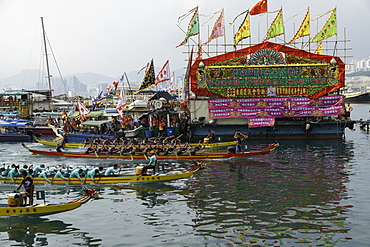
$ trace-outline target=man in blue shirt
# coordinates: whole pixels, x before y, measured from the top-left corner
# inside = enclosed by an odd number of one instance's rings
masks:
[[[70,173],[70,178],[77,178],[82,182],[83,182],[82,178],[79,176],[83,173],[83,169],[78,168],[74,170]]]
[[[150,156],[148,165],[144,166],[142,170],[142,175],[146,176],[147,174],[147,170],[149,169],[153,169],[153,175],[155,174],[156,170],[156,163],[157,159],[156,158],[155,151],[153,150],[149,152],[149,154]]]
[[[114,164],[114,166],[107,169],[105,173],[105,176],[109,176],[116,175],[118,172],[119,174],[120,169],[119,171],[118,166],[117,164]]]

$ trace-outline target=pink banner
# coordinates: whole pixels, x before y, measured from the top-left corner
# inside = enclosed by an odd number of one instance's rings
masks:
[[[304,117],[308,116],[315,117],[326,116],[343,115],[345,114],[344,99],[344,95],[333,95],[331,96],[326,96],[316,99],[311,99],[303,97],[285,98],[258,98],[236,99],[220,99],[208,100],[209,118],[213,119],[222,118],[247,118],[250,122],[250,119],[265,118],[264,124],[270,121],[271,118],[294,117]],[[255,125],[264,126],[268,125],[258,124],[258,120]]]
[[[248,118],[248,127],[250,128],[257,127],[274,126],[275,122],[275,118]]]

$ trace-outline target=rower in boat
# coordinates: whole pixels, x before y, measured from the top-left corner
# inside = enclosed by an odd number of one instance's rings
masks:
[[[13,165],[12,163],[11,168],[7,175],[12,181],[13,183],[14,181],[14,177],[18,175],[20,173],[18,172],[19,166],[16,166],[14,163]]]
[[[100,174],[102,174],[103,168],[104,167],[100,167],[98,168],[94,168],[86,172],[88,173],[86,175],[85,178],[86,181],[86,178],[90,178],[94,183],[95,181],[94,177]]]
[[[47,169],[44,164],[39,165],[41,166],[36,166],[34,170],[33,171],[33,176],[35,177],[39,175],[39,173],[43,172],[42,171]]]
[[[3,175],[4,171],[5,173],[6,168],[5,167],[1,167],[0,170],[0,177],[1,179],[5,179],[5,177]]]
[[[83,173],[83,169],[79,168],[77,168],[73,170],[70,174],[70,178],[77,178],[82,182],[83,182],[83,178],[82,180],[81,176]]]
[[[59,167],[59,165],[56,169],[56,174],[55,172],[54,178],[62,178],[62,179],[67,181],[69,179],[65,177],[65,174],[63,174],[63,171],[67,171],[68,170],[63,167],[65,166]]]
[[[118,169],[118,165],[116,164],[114,164],[113,167],[108,168],[105,173],[104,175],[107,176],[114,176],[120,172],[120,169]]]

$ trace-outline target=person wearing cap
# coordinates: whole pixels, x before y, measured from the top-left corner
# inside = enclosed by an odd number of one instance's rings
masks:
[[[156,170],[156,163],[157,159],[156,158],[155,151],[153,150],[149,152],[149,156],[150,156],[148,165],[144,166],[142,170],[142,174],[145,175],[147,175],[146,172],[148,169],[153,169],[153,174],[155,174]]]

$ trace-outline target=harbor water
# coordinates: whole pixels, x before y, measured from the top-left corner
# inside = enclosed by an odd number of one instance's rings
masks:
[[[162,183],[106,185],[88,185],[100,192],[100,198],[92,200],[72,211],[41,217],[0,217],[0,246],[109,246],[244,246],[369,246],[370,240],[369,187],[370,133],[356,126],[354,131],[346,129],[344,138],[324,140],[320,139],[278,140],[247,140],[248,149],[260,149],[273,142],[279,142],[280,146],[275,152],[262,156],[239,159],[206,161],[207,167],[189,178]],[[135,172],[135,165],[134,161],[94,160],[73,159],[32,155],[18,143],[11,144],[1,143],[0,148],[1,163],[10,164],[45,164],[50,166],[64,164],[72,166],[110,166],[118,162],[125,170]],[[46,192],[46,201],[52,203],[69,201],[81,194],[82,186],[56,185],[36,185],[35,190],[42,190]],[[370,115],[370,104],[353,104],[352,119],[367,119]],[[6,203],[7,194],[15,189],[16,185],[0,184],[0,201]],[[167,168],[180,169],[192,165],[187,161],[175,162],[164,162]],[[33,148],[46,148],[36,143],[30,143]]]

